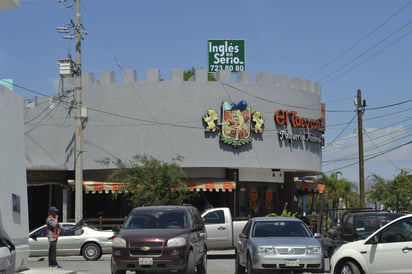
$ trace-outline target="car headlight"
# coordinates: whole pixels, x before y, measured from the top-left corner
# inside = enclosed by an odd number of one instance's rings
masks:
[[[276,250],[275,247],[269,246],[259,246],[257,249],[258,256],[259,255],[272,255],[276,254]]]
[[[177,237],[175,238],[169,239],[167,243],[167,247],[172,247],[185,246],[186,244],[186,239],[182,237]]]
[[[308,250],[308,254],[321,254],[321,247],[317,246],[312,246],[314,247],[308,247],[307,252]]]
[[[121,248],[126,247],[126,240],[122,239],[124,238],[117,237],[115,238],[114,239],[112,245],[112,247]]]

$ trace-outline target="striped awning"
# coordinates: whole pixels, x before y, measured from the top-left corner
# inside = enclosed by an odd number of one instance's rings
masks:
[[[233,181],[216,180],[212,180],[208,181],[201,180],[199,181],[191,181],[186,183],[188,188],[192,191],[198,191],[196,192],[203,191],[227,191],[232,192],[232,190],[236,188],[236,183]],[[83,181],[83,189],[85,193],[113,193],[122,191],[122,182],[113,182],[91,181]]]
[[[326,184],[307,182],[297,182],[295,181],[296,188],[299,190],[307,191],[310,192],[314,192],[323,193],[325,190]]]
[[[209,181],[201,182],[193,181],[187,182],[187,185],[190,190],[195,191],[214,191],[212,190],[219,191],[223,191],[221,192],[227,191],[232,192],[233,189],[236,189],[236,183],[233,181],[218,181],[212,180],[214,181]]]
[[[112,193],[121,191],[122,187],[122,183],[118,182],[111,182],[91,181],[83,181],[83,189],[85,193]]]

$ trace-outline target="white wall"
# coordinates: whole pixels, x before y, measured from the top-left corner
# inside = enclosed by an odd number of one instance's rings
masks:
[[[9,237],[16,246],[16,271],[26,267],[29,253],[28,238],[28,208],[27,193],[25,147],[24,138],[24,98],[16,94],[0,85],[0,190],[0,233]]]

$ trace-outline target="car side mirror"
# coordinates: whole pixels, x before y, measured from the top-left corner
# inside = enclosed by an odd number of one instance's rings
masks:
[[[316,238],[320,238],[323,236],[319,233],[314,233],[314,237]]]
[[[33,233],[32,235],[31,233],[29,237],[36,241],[37,241],[37,234]]]
[[[374,236],[370,238],[366,244],[377,244],[379,243],[379,239],[378,235],[374,235]]]

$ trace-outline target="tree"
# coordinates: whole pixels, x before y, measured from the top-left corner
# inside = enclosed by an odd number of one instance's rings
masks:
[[[195,75],[195,69],[193,66],[192,68],[183,72],[183,80],[185,81],[189,81],[193,79]],[[208,73],[208,81],[216,81],[216,79],[212,73]]]
[[[355,185],[344,178],[339,179],[337,175],[342,175],[342,173],[338,171],[339,172],[333,172],[329,176],[325,174],[321,174],[316,181],[326,184],[325,192],[324,194],[326,197],[326,202],[329,207],[335,208],[339,207],[339,202],[342,197],[345,207],[353,207],[357,205],[357,195],[354,191]]]
[[[369,201],[381,204],[386,210],[407,211],[411,211],[412,209],[411,200],[412,202],[412,177],[407,170],[401,170],[399,174],[392,180],[385,181],[384,179],[375,174],[372,175],[372,180],[374,183],[370,188],[367,194]]]
[[[122,188],[124,197],[126,198],[130,206],[134,207],[146,205],[162,205],[169,204],[180,205],[188,201],[197,196],[197,193],[189,190],[184,182],[186,176],[177,162],[183,160],[179,156],[170,162],[161,161],[151,156],[143,155],[137,155],[125,163],[116,163],[117,168],[110,177],[110,180],[123,182]],[[119,194],[115,194],[116,198]]]

